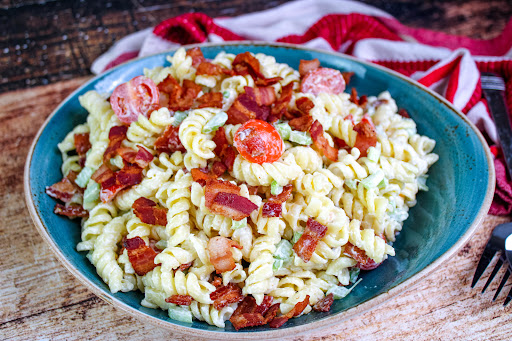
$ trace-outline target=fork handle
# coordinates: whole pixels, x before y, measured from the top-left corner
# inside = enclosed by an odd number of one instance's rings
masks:
[[[505,102],[504,91],[495,89],[485,89],[484,87],[483,91],[489,105],[491,113],[496,125],[499,138],[510,178],[512,180],[512,130],[510,122],[510,116]]]

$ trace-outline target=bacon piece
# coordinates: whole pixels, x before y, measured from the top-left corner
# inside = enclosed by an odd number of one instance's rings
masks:
[[[283,79],[282,77],[275,77],[271,78],[258,78],[255,80],[255,84],[258,86],[263,87],[267,87],[277,83]]]
[[[254,210],[258,209],[258,206],[256,205],[248,199],[239,195],[231,193],[219,192],[215,197],[213,206],[218,206],[222,207],[222,215],[229,217],[237,221],[241,220],[249,216]]]
[[[143,197],[141,197],[135,201],[132,206],[135,215],[144,223],[154,225],[167,226],[167,211],[165,208],[157,207],[157,204],[153,201]]]
[[[260,64],[257,58],[253,56],[249,51],[244,53],[238,54],[235,58],[232,63],[233,71],[234,69],[235,74],[241,75],[245,75],[250,74],[254,79],[261,78],[265,78],[263,74],[260,71]]]
[[[138,165],[139,167],[143,169],[148,166],[148,165],[154,158],[152,154],[145,148],[141,146],[137,146],[138,148],[138,152],[132,149],[127,147],[122,147],[117,149],[117,152],[121,157],[125,161],[129,163]]]
[[[253,313],[243,313],[245,314],[240,314],[235,316],[231,316],[230,321],[233,325],[234,327],[237,331],[242,328],[257,326],[262,325],[265,323],[265,318],[261,315],[263,314]]]
[[[327,227],[319,223],[310,217],[307,222],[306,228],[303,234],[298,241],[294,244],[293,248],[296,253],[303,261],[307,263],[311,258],[314,252],[319,241],[326,235]]]
[[[330,294],[326,296],[320,300],[313,306],[313,310],[322,312],[326,312],[330,311],[332,305],[334,300],[333,295],[331,292]]]
[[[216,178],[220,176],[225,173],[228,168],[224,163],[217,161],[215,162],[214,162],[211,168],[211,174]]]
[[[305,116],[299,117],[293,119],[288,122],[290,127],[295,130],[302,131],[308,131],[310,128],[313,122],[313,120],[312,116],[306,115]]]
[[[236,242],[230,239],[221,236],[217,236],[209,240],[207,248],[210,256],[210,261],[216,270],[217,274],[232,270],[236,267],[235,262],[232,254],[231,247],[235,247],[239,249],[243,248]]]
[[[186,79],[184,80],[183,81],[183,97],[192,99],[196,98],[198,94],[202,91],[202,86],[198,84],[197,84],[193,81]]]
[[[349,150],[350,148],[348,144],[342,139],[335,137],[333,137],[334,142],[337,149],[342,149]]]
[[[298,99],[297,99],[295,103],[297,107],[297,108],[301,113],[305,115],[309,115],[310,111],[314,108],[314,104],[311,99],[310,99],[306,97],[302,97]]]
[[[222,282],[223,284],[222,278],[218,276],[214,276],[214,278],[210,283],[216,287],[216,288],[220,288],[218,287],[222,286]]]
[[[197,67],[196,74],[197,75],[207,75],[211,76],[226,75],[234,75],[234,72],[231,70],[210,62],[204,61]]]
[[[214,205],[214,200],[216,196],[219,192],[231,193],[239,195],[240,191],[240,187],[226,181],[211,179],[207,181],[205,188],[205,206],[211,210]]]
[[[353,72],[343,72],[341,73],[346,85],[348,85],[352,77],[355,73]]]
[[[192,59],[192,66],[196,67],[206,60],[200,48],[198,47],[194,47],[194,48],[187,50],[186,55],[191,57]]]
[[[175,294],[165,299],[165,302],[179,305],[183,305],[187,306],[191,304],[193,299],[192,298],[190,295],[183,295]]]
[[[270,202],[279,203],[283,203],[285,202],[292,197],[292,193],[293,187],[290,183],[289,185],[284,186],[282,191],[281,193],[277,195],[273,195],[268,199]]]
[[[234,316],[246,313],[253,313],[256,311],[257,305],[255,299],[251,296],[246,296],[238,305],[236,309],[233,313],[232,316]]]
[[[402,108],[402,109],[399,110],[398,113],[400,115],[403,117],[408,118],[410,118],[410,116],[407,111],[407,110]]]
[[[362,270],[372,270],[378,267],[382,263],[377,263],[372,259],[366,255],[365,251],[357,247],[350,243],[347,243],[344,248],[344,254],[352,258],[358,262],[356,266]]]
[[[126,134],[129,127],[122,125],[124,126],[115,126],[110,129],[109,134],[109,143],[104,153],[103,158],[103,163],[108,165],[111,158],[117,154],[117,149],[121,147],[122,141],[126,138]]]
[[[135,164],[125,163],[124,167],[116,173],[116,183],[125,186],[132,186],[140,183],[143,177],[142,172],[144,170]]]
[[[273,104],[276,100],[276,96],[275,91],[273,87],[256,87],[254,88],[246,86],[244,87],[245,93],[249,95],[257,104],[259,106],[263,106],[263,105],[267,106]]]
[[[243,93],[238,96],[235,100],[227,112],[228,116],[227,124],[235,124],[244,123],[249,120],[254,118],[262,120],[266,120],[270,114],[270,107],[265,105],[259,106],[255,100],[247,93]]]
[[[265,295],[263,299],[261,304],[257,306],[256,307],[254,311],[255,313],[259,313],[263,315],[265,315],[271,306],[273,302],[273,297],[271,296]]]
[[[366,95],[364,95],[360,97],[358,101],[358,105],[363,108],[365,108],[368,102],[368,99]]]
[[[200,183],[203,188],[206,184],[208,180],[212,179],[211,175],[206,170],[198,168],[193,168],[195,169],[191,169],[191,173],[193,180],[194,181]]]
[[[186,150],[184,146],[183,146],[179,137],[179,127],[175,127],[170,124],[165,130],[163,134],[159,137],[157,139],[154,144],[157,151],[161,153],[164,152],[170,154],[175,153],[173,152],[178,151],[185,152]]]
[[[218,92],[210,92],[204,94],[196,100],[199,104],[198,108],[211,107],[218,108],[222,108],[223,106],[223,102],[222,104],[223,97],[222,93]]]
[[[358,104],[358,99],[357,90],[354,88],[351,89],[350,101],[356,104]]]
[[[282,211],[282,204],[278,203],[271,202],[267,202],[263,205],[262,209],[262,213],[263,217],[281,217]]]
[[[377,134],[373,123],[369,115],[365,114],[362,120],[353,128],[357,133],[356,141],[355,143],[355,147],[358,148],[361,153],[361,157],[365,157],[367,155],[367,151],[369,147],[375,147],[378,140]]]
[[[76,150],[77,154],[81,157],[84,157],[89,149],[91,148],[91,145],[89,139],[89,133],[85,133],[77,134],[78,133],[74,134],[74,143]]]
[[[182,96],[183,92],[183,90],[178,81],[170,75],[168,75],[163,81],[159,83],[157,87],[158,87],[159,91],[168,94],[170,103],[175,103]]]
[[[279,119],[282,117],[288,106],[292,98],[293,91],[293,87],[294,83],[292,82],[283,87],[282,89],[280,98],[276,101],[272,109],[272,117]]]
[[[220,127],[216,132],[213,138],[214,143],[215,142],[216,146],[214,150],[215,155],[217,155],[222,161],[230,172],[233,168],[234,161],[237,155],[236,149],[231,145],[229,143],[226,137],[224,128]]]
[[[269,326],[272,328],[279,328],[291,318],[300,315],[307,306],[309,303],[310,296],[308,294],[305,299],[301,302],[297,303],[292,310],[286,314],[278,317],[276,317],[269,322]]]
[[[108,185],[115,184],[115,179],[116,177],[114,172],[109,168],[105,165],[103,164],[92,174],[91,179],[98,183],[98,184],[102,185],[105,183]]]
[[[72,205],[65,206],[59,203],[57,203],[54,208],[54,213],[60,215],[66,216],[70,218],[83,217],[88,217],[89,213],[89,212],[82,207],[82,205],[74,204],[70,204]]]
[[[277,315],[279,311],[280,307],[280,303],[275,303],[270,307],[264,315],[264,324],[266,324],[273,320]]]
[[[321,123],[315,120],[310,128],[310,133],[313,140],[313,144],[329,159],[332,161],[337,161],[338,157],[338,150],[330,145],[328,141],[324,136],[324,131]]]
[[[239,302],[243,300],[244,296],[242,295],[242,291],[240,287],[233,283],[230,283],[226,286],[222,286],[218,288],[210,294],[210,298],[214,301],[214,308],[220,311],[221,309],[230,304]]]
[[[158,265],[154,263],[157,252],[147,245],[142,238],[137,236],[133,238],[125,240],[123,244],[127,252],[129,260],[137,275],[142,276],[154,269]]]
[[[299,73],[301,77],[302,77],[309,72],[316,69],[320,67],[320,62],[318,59],[314,59],[312,60],[300,60],[299,69]]]
[[[253,186],[247,185],[248,191],[250,195],[254,195],[258,193],[259,187],[260,186]]]
[[[71,172],[65,177],[60,181],[56,183],[51,186],[46,186],[46,192],[49,196],[62,201],[66,203],[70,202],[73,197],[80,192],[79,188],[74,182],[70,180],[70,176]]]
[[[181,264],[178,268],[178,270],[183,272],[184,271],[190,268],[193,264],[193,262],[188,262],[190,263]]]

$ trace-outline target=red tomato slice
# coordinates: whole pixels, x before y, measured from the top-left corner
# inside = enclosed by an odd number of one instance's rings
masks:
[[[247,160],[253,163],[261,164],[274,162],[280,158],[283,152],[283,146],[284,144],[278,132],[273,126],[266,122],[261,120],[254,119],[246,122],[236,131],[234,139],[234,144],[239,153]]]
[[[110,102],[113,110],[121,122],[128,125],[137,120],[139,115],[143,115],[149,117],[150,113],[159,106],[159,92],[154,82],[149,78],[142,76],[138,76],[125,83],[118,86],[113,92],[110,98]]]
[[[315,95],[320,93],[339,94],[344,91],[346,86],[345,81],[341,72],[337,70],[329,68],[319,68],[309,72],[302,78],[301,87],[301,92],[306,93],[311,93]]]

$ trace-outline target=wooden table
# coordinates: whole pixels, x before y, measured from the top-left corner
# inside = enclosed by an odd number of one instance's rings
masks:
[[[3,90],[14,90],[0,95],[0,144],[2,151],[0,158],[0,188],[3,194],[0,199],[0,244],[3,250],[0,262],[0,339],[27,340],[39,339],[70,340],[78,339],[125,340],[169,339],[192,340],[149,325],[146,325],[108,305],[85,288],[58,262],[36,231],[25,207],[23,195],[23,168],[28,148],[39,127],[56,106],[71,92],[88,79],[88,76],[65,80],[70,74],[76,78],[80,73],[66,73],[54,79],[59,81],[49,85],[20,90],[24,81],[20,75],[8,76],[12,82],[2,84]],[[413,339],[417,340],[466,339],[490,340],[509,339],[512,334],[512,304],[503,308],[502,303],[512,284],[507,283],[496,303],[491,302],[499,280],[494,281],[484,295],[479,294],[485,281],[481,280],[474,290],[470,288],[471,279],[480,255],[493,227],[500,223],[510,221],[510,217],[487,216],[480,229],[467,245],[452,259],[422,282],[406,293],[387,302],[378,308],[329,329],[325,335],[311,334],[311,338],[324,340],[353,339]],[[442,17],[446,25],[450,16],[462,9],[470,14],[471,6],[477,9],[484,4],[470,0],[458,7],[454,1],[435,6],[448,6]],[[494,29],[489,33],[474,19],[471,24],[465,22],[463,27],[472,27],[471,36],[496,35],[503,26],[487,26]],[[242,7],[237,1],[230,1],[223,10],[232,6],[232,13],[239,13]],[[411,11],[408,1],[395,1],[391,7],[396,9],[401,4]],[[0,10],[0,14],[23,12],[21,7],[17,9]],[[5,66],[3,56],[0,60],[1,74],[5,78]],[[261,3],[248,8],[253,10],[263,8]],[[454,31],[452,26],[439,26],[447,31]],[[510,14],[512,5],[500,10]],[[495,7],[501,1],[494,1],[488,6]],[[182,1],[185,5],[178,12],[186,11],[186,1]],[[426,5],[420,5],[417,10],[424,11]],[[44,36],[37,46],[45,43]],[[376,4],[387,7],[383,1]],[[52,2],[50,6],[58,6]]]

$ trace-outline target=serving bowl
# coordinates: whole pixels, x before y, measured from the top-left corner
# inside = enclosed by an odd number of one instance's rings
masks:
[[[438,141],[434,152],[439,155],[439,161],[430,168],[428,181],[429,191],[417,194],[418,204],[410,210],[410,215],[394,245],[396,256],[388,259],[377,269],[362,274],[363,281],[344,299],[335,301],[329,312],[314,312],[291,320],[279,329],[270,329],[267,325],[237,332],[228,321],[223,329],[198,321],[188,323],[171,320],[165,311],[146,308],[139,304],[144,295],[139,292],[111,293],[83,252],[76,251],[76,245],[80,240],[80,225],[78,220],[71,220],[53,213],[55,201],[45,194],[45,187],[62,179],[60,168],[62,161],[57,145],[73,127],[86,121],[87,112],[79,104],[78,97],[93,88],[100,93],[110,93],[120,84],[142,74],[144,68],[169,65],[166,58],[172,51],[134,60],[110,70],[86,83],[66,98],[48,118],[36,135],[26,161],[24,183],[27,206],[37,229],[66,268],[99,297],[118,308],[140,319],[177,332],[213,339],[232,337],[244,339],[270,339],[327,327],[366,311],[405,291],[427,276],[457,252],[470,238],[489,209],[494,191],[495,178],[492,159],[482,135],[465,117],[440,96],[408,78],[390,70],[344,55],[290,45],[247,42],[237,42],[229,44],[199,44],[206,58],[212,58],[221,51],[237,54],[247,51],[272,55],[278,62],[285,63],[297,69],[301,59],[319,59],[322,66],[354,72],[349,87],[355,87],[359,94],[376,95],[385,90],[389,91],[400,108],[405,108],[417,125],[418,132]]]

